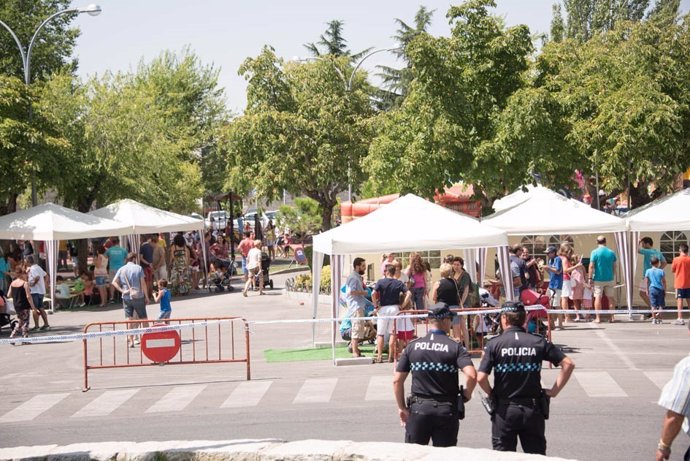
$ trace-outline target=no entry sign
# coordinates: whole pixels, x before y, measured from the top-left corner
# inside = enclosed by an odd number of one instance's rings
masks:
[[[177,354],[180,348],[180,337],[178,332],[173,329],[168,331],[147,333],[142,336],[141,341],[141,346],[143,354],[152,361],[157,363],[168,362]]]

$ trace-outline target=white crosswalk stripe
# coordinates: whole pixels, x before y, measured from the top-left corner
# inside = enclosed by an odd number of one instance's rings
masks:
[[[276,384],[272,381],[251,381],[239,383],[221,404],[219,408],[249,408],[258,406],[274,388],[276,393],[284,397],[286,393],[294,395],[293,404],[327,403],[332,401],[337,389],[339,394],[346,394],[349,400],[361,400],[386,404],[394,401],[392,386],[392,375],[377,375],[360,378],[367,379],[366,391],[361,386],[356,394],[347,386],[338,387],[339,378],[323,378],[307,379],[302,382],[287,381]],[[614,379],[615,373],[604,371],[578,371],[574,375],[574,382],[568,387],[577,386],[590,398],[629,397],[624,388],[636,396],[638,391],[632,387],[630,374],[618,376],[619,381]],[[71,412],[75,411],[71,405],[63,407],[60,403],[83,394],[59,393],[35,395],[22,404],[0,416],[0,423],[22,422],[56,415],[64,408]],[[213,390],[213,384],[194,384],[168,388],[167,392],[156,401],[152,395],[149,403],[144,401],[143,405],[149,405],[144,414],[150,414],[184,411],[197,399],[206,392],[217,393],[220,389]],[[139,392],[140,388],[105,391],[70,416],[75,418],[108,416],[120,407],[124,408],[135,404],[129,400]],[[645,377],[661,390],[672,375],[672,370],[644,371]],[[150,395],[148,394],[137,401],[135,405],[142,405],[142,399]],[[334,405],[340,405],[342,398],[336,398]],[[54,408],[47,416],[43,414]],[[654,386],[646,386],[651,391]]]
[[[0,418],[0,422],[13,422],[28,421],[32,420],[49,409],[57,404],[70,395],[69,393],[57,393],[53,394],[40,394],[33,397],[29,400],[23,403],[13,410],[10,411]]]
[[[392,401],[394,400],[392,383],[393,379],[391,375],[384,376],[373,376],[370,378],[365,397],[365,401]]]
[[[221,408],[229,408],[252,407],[257,405],[271,386],[272,381],[251,381],[247,382],[243,382],[239,384],[221,406]]]
[[[574,375],[582,388],[586,392],[589,397],[627,397],[627,394],[607,372],[576,372]]]
[[[304,382],[293,402],[294,403],[321,403],[330,401],[333,392],[338,380],[337,378],[327,378],[323,379],[309,379]]]
[[[146,410],[146,413],[181,411],[189,405],[208,385],[202,384],[204,385],[183,386],[175,387],[152,406]]]
[[[123,404],[138,392],[140,389],[127,389],[123,390],[106,391],[81,409],[72,416],[73,418],[88,417],[107,416]]]
[[[654,371],[644,372],[645,376],[656,385],[659,389],[663,389],[664,385],[669,382],[673,374],[671,369],[666,371]]]

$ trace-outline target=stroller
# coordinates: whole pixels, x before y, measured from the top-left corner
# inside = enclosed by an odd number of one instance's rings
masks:
[[[9,325],[10,329],[10,332],[14,330],[18,323],[19,323],[17,319],[12,319],[9,312],[14,313],[14,311],[10,304],[8,307],[8,302],[5,295],[4,291],[0,289],[0,331],[4,325]]]
[[[261,271],[255,277],[255,285],[257,288],[260,284],[260,278],[258,277],[263,277],[263,284],[264,288],[269,287],[273,289],[274,285],[273,281],[269,275],[269,270],[271,265],[271,261],[270,257],[266,252],[262,252],[261,257]]]

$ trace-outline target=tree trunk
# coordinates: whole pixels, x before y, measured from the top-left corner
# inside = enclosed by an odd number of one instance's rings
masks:
[[[332,219],[333,207],[336,205],[332,203],[327,204],[322,202],[321,204],[322,226],[322,231],[326,231],[331,229],[332,225],[331,217]]]
[[[80,239],[76,240],[77,252],[77,257],[78,263],[79,273],[81,273],[88,270],[87,264],[88,256],[88,239]]]
[[[0,215],[4,215],[12,213],[17,211],[17,202],[18,194],[12,192],[8,198],[7,202],[0,206]]]

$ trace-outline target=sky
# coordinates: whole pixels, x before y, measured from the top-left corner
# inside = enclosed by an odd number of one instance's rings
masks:
[[[435,35],[449,35],[449,26],[445,16],[451,2],[437,0],[145,0],[97,0],[103,11],[99,16],[80,15],[74,22],[82,31],[74,51],[79,63],[78,73],[82,78],[110,71],[132,71],[141,60],[149,61],[166,49],[178,52],[187,47],[196,53],[204,64],[212,64],[220,70],[219,85],[224,88],[228,109],[240,114],[246,103],[244,79],[236,73],[245,58],[258,55],[264,45],[272,45],[279,56],[288,59],[310,56],[302,44],[317,41],[331,19],[344,20],[344,34],[351,50],[390,48],[396,45],[392,38],[397,28],[395,17],[412,25],[415,12],[421,4],[435,11],[429,32]],[[554,0],[497,0],[496,14],[503,17],[507,25],[527,24],[533,34],[548,32]],[[394,58],[385,52],[370,57],[362,67],[374,74],[376,65],[396,65]],[[86,6],[90,0],[72,1],[73,7]],[[681,0],[682,11],[690,10],[690,0]]]

